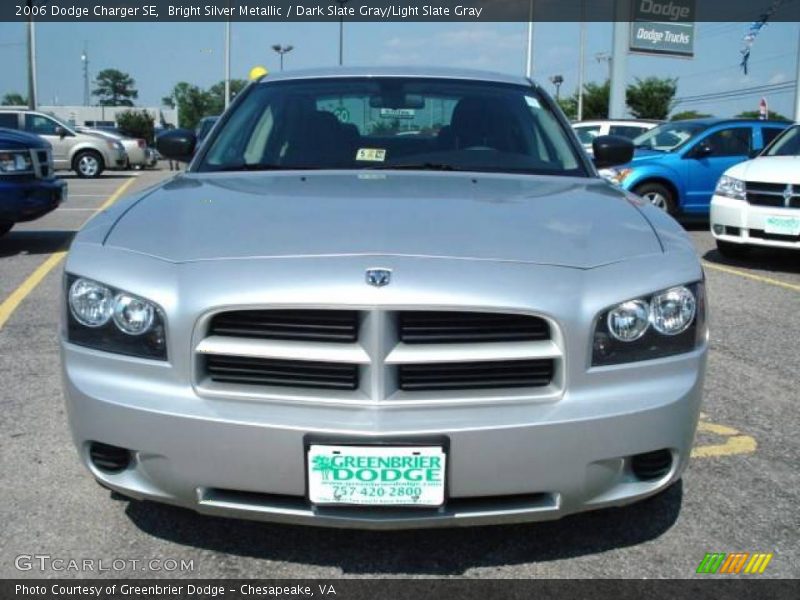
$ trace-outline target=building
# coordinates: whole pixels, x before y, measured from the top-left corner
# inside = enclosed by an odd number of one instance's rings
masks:
[[[93,106],[38,105],[37,110],[43,113],[50,114],[62,121],[73,126],[107,126],[111,127],[116,126],[116,115],[127,110],[147,111],[154,119],[157,128],[165,124],[169,126],[177,127],[178,121],[178,110],[158,107]],[[28,108],[22,106],[14,108]]]

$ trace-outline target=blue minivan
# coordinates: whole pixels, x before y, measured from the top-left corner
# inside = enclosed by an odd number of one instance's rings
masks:
[[[639,195],[671,214],[707,215],[714,190],[720,177],[728,168],[757,154],[785,129],[790,126],[790,122],[743,119],[698,119],[664,123],[634,139],[636,150],[633,160],[628,164],[610,169],[601,170],[601,175],[616,184]]]
[[[0,128],[0,236],[6,233],[18,222],[34,220],[57,208],[66,196],[66,183],[54,177],[52,151],[50,144],[39,136],[14,130]]]

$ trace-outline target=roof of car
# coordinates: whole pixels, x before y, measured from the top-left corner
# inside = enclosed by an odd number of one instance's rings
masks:
[[[670,123],[695,123],[708,126],[714,126],[724,124],[742,124],[755,123],[788,126],[792,125],[792,123],[788,121],[774,120],[763,120],[752,118],[700,118],[696,119],[690,119],[674,121]]]
[[[319,78],[352,77],[407,77],[461,79],[515,84],[530,86],[530,81],[524,77],[520,76],[487,71],[464,69],[414,66],[367,66],[363,67],[339,67],[293,70],[269,74],[263,77],[260,81],[267,83],[273,81]]]

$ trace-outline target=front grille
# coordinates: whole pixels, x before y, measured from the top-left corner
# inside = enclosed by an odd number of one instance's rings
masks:
[[[37,178],[47,178],[52,175],[51,154],[49,150],[37,150],[32,152],[33,168]]]
[[[553,378],[554,367],[552,358],[542,360],[527,360],[490,362],[414,364],[400,365],[398,374],[399,388],[404,391],[461,390],[493,388],[530,387],[540,387],[549,385]]]
[[[212,318],[209,335],[278,340],[353,343],[358,337],[358,315],[357,311],[341,310],[244,310],[221,313]]]
[[[800,242],[800,235],[795,236],[769,233],[767,233],[763,230],[753,229],[749,229],[749,235],[751,238],[755,238],[773,241],[786,242]]]
[[[310,388],[338,390],[355,390],[358,385],[358,365],[296,360],[280,360],[237,356],[205,355],[206,370],[210,379],[214,382],[253,385]]]
[[[484,312],[425,310],[329,310],[299,309],[251,309],[227,311],[213,315],[201,324],[202,331],[195,349],[198,388],[211,395],[240,394],[246,385],[256,396],[274,397],[274,387],[292,388],[292,397],[314,402],[335,401],[369,404],[375,402],[399,404],[413,400],[454,403],[503,398],[510,399],[555,397],[563,384],[563,350],[553,322],[538,316]]]
[[[460,343],[506,342],[547,340],[551,338],[547,321],[538,317],[511,314],[444,311],[406,311],[399,314],[398,325],[399,329],[398,336],[402,342],[410,344],[437,344]]]
[[[800,186],[792,186],[788,202],[785,195],[789,186],[786,184],[778,183],[746,182],[746,193],[747,201],[753,205],[779,207],[800,208]]]

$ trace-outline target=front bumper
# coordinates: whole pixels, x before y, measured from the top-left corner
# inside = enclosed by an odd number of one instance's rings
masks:
[[[170,366],[120,357],[62,343],[65,385],[69,420],[81,460],[99,481],[124,495],[186,507],[202,513],[299,524],[381,529],[506,523],[556,519],[572,513],[633,502],[663,490],[678,479],[688,462],[700,408],[706,352],[705,347],[686,355],[631,365],[593,369],[594,387],[567,392],[556,402],[523,402],[494,405],[392,408],[294,404],[265,401],[205,398],[170,376]],[[389,437],[412,441],[442,435],[449,441],[447,485],[448,502],[440,509],[321,508],[306,502],[304,438],[309,435],[332,437],[367,444]],[[90,462],[88,448],[92,440],[132,449],[135,458],[128,470],[112,475],[100,471]],[[631,471],[631,455],[669,448],[675,458],[669,472],[655,481],[638,480]],[[161,377],[152,377],[153,370],[162,370]]]
[[[34,220],[56,209],[66,197],[67,191],[67,183],[58,179],[32,179],[21,181],[7,179],[0,181],[0,220],[15,222],[21,222]]]
[[[789,208],[752,205],[745,201],[728,198],[714,195],[711,204],[710,221],[712,236],[721,241],[745,245],[754,245],[779,248],[800,249],[800,235],[796,236],[766,234],[765,229],[765,220],[770,216],[800,217],[800,210],[796,208]]]

